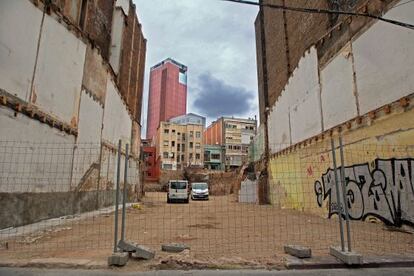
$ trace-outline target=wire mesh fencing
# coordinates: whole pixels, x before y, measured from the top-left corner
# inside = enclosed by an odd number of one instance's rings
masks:
[[[281,145],[270,145],[279,152],[271,155],[267,167],[263,160],[231,171],[210,171],[188,167],[185,172],[166,171],[158,183],[141,185],[140,161],[132,158],[128,160],[127,188],[129,204],[126,210],[126,240],[147,246],[159,253],[163,244],[177,243],[187,245],[196,256],[213,258],[235,256],[249,259],[268,258],[283,254],[283,246],[291,244],[310,247],[316,256],[328,254],[329,246],[350,246],[347,239],[349,235],[352,249],[363,254],[414,254],[414,241],[412,228],[414,215],[413,161],[413,145],[399,146],[353,143],[332,146],[330,139],[298,148]],[[3,142],[0,147],[0,177],[1,201],[5,207],[1,212],[2,223],[0,237],[3,247],[6,241],[8,251],[30,250],[37,251],[103,249],[109,251],[114,245],[114,210],[118,164],[122,191],[125,159],[124,151],[120,162],[117,161],[117,149],[106,145],[78,145],[18,143]],[[343,234],[341,238],[338,212],[342,214]],[[347,213],[350,232],[347,232]],[[143,188],[146,194],[140,197]],[[175,183],[184,182],[184,186]],[[121,203],[121,192],[118,198]]]
[[[113,222],[109,218],[113,214],[116,195],[115,187],[117,164],[117,149],[106,144],[78,143],[43,143],[2,141],[0,145],[0,200],[2,207],[0,211],[0,238],[2,250],[11,251],[17,250],[32,251],[46,251],[108,248],[112,246],[114,229]],[[137,200],[141,195],[142,189],[140,177],[139,160],[130,157],[128,164],[129,168],[127,177],[130,200]],[[125,166],[125,152],[123,152],[120,165]],[[122,188],[125,183],[121,182]]]

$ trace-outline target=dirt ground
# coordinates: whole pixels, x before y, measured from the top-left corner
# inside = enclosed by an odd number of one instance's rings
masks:
[[[126,239],[147,246],[156,251],[156,258],[133,268],[137,270],[146,269],[188,265],[193,268],[199,266],[213,267],[218,266],[276,267],[281,264],[284,255],[283,244],[297,244],[311,247],[314,255],[326,255],[330,245],[339,245],[339,227],[337,218],[328,219],[292,210],[282,210],[273,206],[238,203],[234,195],[212,197],[207,201],[192,201],[188,204],[166,204],[166,193],[154,192],[147,192],[143,202],[137,204],[127,210],[126,227]],[[1,243],[0,258],[15,259],[48,258],[72,258],[96,260],[105,260],[112,250],[114,241],[114,214],[101,214],[88,219],[62,223],[49,229],[10,239]],[[351,222],[353,249],[366,255],[399,254],[414,254],[414,235],[408,231],[398,231],[384,227],[383,223]],[[191,250],[177,255],[161,252],[161,245],[167,243],[183,243],[190,246]]]

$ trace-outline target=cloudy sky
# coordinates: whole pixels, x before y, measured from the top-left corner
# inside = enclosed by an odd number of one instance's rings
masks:
[[[258,11],[256,7],[226,2],[218,0],[133,0],[137,7],[138,16],[143,26],[144,35],[147,39],[147,55],[142,125],[145,132],[149,79],[149,68],[165,58],[170,57],[188,66],[188,94],[187,111],[199,114],[207,117],[208,123],[221,116],[253,117],[258,114],[256,58],[254,26],[254,21]]]

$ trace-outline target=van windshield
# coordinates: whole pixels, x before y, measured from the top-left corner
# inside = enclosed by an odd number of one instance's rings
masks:
[[[171,182],[170,186],[172,190],[173,189],[186,189],[187,187],[187,183],[185,182]]]
[[[207,183],[194,183],[192,186],[193,189],[197,189],[198,191],[198,189],[203,190],[207,189],[208,187]]]

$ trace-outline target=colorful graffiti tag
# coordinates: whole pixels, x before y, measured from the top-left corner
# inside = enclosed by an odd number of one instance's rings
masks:
[[[414,225],[414,159],[409,158],[407,159],[377,159],[372,163],[371,170],[368,163],[358,164],[344,168],[346,191],[346,203],[348,207],[350,218],[354,220],[365,220],[366,217],[371,216],[377,217],[385,223],[389,225],[401,226],[404,224]],[[319,207],[322,207],[325,200],[328,199],[328,205],[329,217],[340,212],[344,215],[343,206],[343,202],[338,203],[336,199],[335,177],[333,169],[329,168],[325,174],[323,174],[321,180],[317,180],[314,185],[317,203]],[[340,168],[338,168],[338,177],[340,180]],[[342,193],[340,188],[340,198],[342,199]]]

